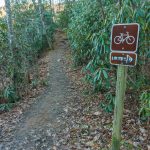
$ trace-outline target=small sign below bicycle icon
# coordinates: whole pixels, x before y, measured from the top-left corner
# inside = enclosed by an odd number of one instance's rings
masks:
[[[137,61],[137,54],[133,53],[124,53],[112,52],[110,55],[111,64],[116,65],[120,64],[128,66],[135,66]]]
[[[139,31],[139,25],[135,23],[133,24],[119,24],[113,25],[111,39],[111,50],[114,51],[125,51],[136,52],[137,50],[138,43]]]

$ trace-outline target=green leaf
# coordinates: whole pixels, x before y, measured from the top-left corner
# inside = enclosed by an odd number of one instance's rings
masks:
[[[108,75],[106,71],[104,70],[102,70],[103,74],[105,79],[108,79]]]

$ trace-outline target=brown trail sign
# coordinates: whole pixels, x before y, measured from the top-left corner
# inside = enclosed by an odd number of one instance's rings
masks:
[[[137,24],[116,24],[118,25],[114,25],[112,29],[111,44],[111,50],[114,51],[119,51],[136,52],[137,50],[138,43],[139,31],[139,25]]]
[[[137,54],[135,53],[130,53],[116,52],[111,52],[110,57],[111,61],[111,65],[112,64],[116,65],[117,63],[117,65],[120,64],[127,66],[135,66],[137,61]]]
[[[116,94],[115,102],[114,119],[113,125],[112,144],[112,150],[118,150],[120,149],[121,133],[122,120],[123,116],[124,103],[126,86],[127,73],[127,69],[129,69],[125,66],[135,66],[137,61],[137,55],[136,53],[138,44],[139,32],[139,25],[135,23],[131,24],[119,24],[115,25],[112,27],[111,44],[111,49],[110,60],[111,64],[116,65],[118,65],[117,75]]]
[[[119,24],[113,25],[111,39],[111,49],[112,53],[110,55],[110,60],[111,64],[117,65],[121,64],[127,66],[135,66],[137,61],[137,54],[135,53],[137,50],[138,45],[139,31],[139,25],[136,23],[132,23],[134,24]]]

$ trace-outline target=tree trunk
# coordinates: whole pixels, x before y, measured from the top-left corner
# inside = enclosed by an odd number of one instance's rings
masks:
[[[50,49],[52,48],[52,46],[50,42],[50,40],[47,34],[46,30],[46,26],[43,19],[43,10],[42,1],[40,0],[38,0],[38,7],[40,19],[41,20],[42,30],[43,36],[45,36]]]
[[[8,33],[9,45],[11,52],[13,49],[14,36],[13,32],[12,19],[12,17],[10,5],[10,0],[5,0],[6,13],[7,17],[7,21]]]
[[[8,34],[9,46],[12,56],[13,60],[12,58],[13,72],[13,77],[12,79],[13,83],[13,87],[17,95],[18,96],[19,96],[17,88],[17,66],[15,56],[16,56],[15,52],[16,54],[16,49],[15,51],[16,47],[15,42],[13,29],[12,18],[12,14],[11,9],[10,0],[5,0],[5,4],[6,10],[7,20]]]
[[[52,0],[49,0],[50,8],[52,7]]]
[[[60,13],[61,5],[61,1],[59,0],[59,11]]]

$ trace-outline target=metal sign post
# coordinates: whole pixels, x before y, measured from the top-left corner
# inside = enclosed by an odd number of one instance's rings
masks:
[[[112,150],[119,150],[120,148],[121,134],[121,130],[123,115],[124,103],[126,87],[127,71],[128,67],[126,66],[135,66],[137,62],[137,55],[136,53],[138,44],[139,32],[139,25],[135,23],[133,24],[120,24],[114,25],[112,29],[111,42],[111,51],[112,51],[110,55],[110,63],[114,65],[118,65],[117,75],[116,94],[115,104],[114,117],[113,127],[112,144]]]

